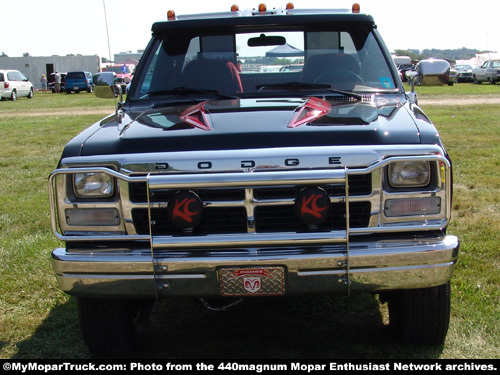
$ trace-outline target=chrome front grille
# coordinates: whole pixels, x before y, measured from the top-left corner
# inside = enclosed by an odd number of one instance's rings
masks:
[[[196,192],[203,201],[230,201],[245,200],[245,189],[224,188],[220,189],[197,189]],[[256,200],[275,199],[294,199],[304,186],[292,186],[284,188],[261,188],[253,189],[253,196]],[[349,180],[349,196],[371,195],[372,185],[371,173],[351,176]],[[147,188],[147,182],[131,182],[129,185],[129,198],[132,203],[148,203]],[[163,202],[167,202],[176,191],[166,190],[164,191],[153,191],[150,197],[150,201],[156,203]],[[321,186],[331,197],[341,197],[345,196],[345,190],[342,184]]]
[[[215,189],[211,190],[207,189],[199,189],[195,191],[203,201],[221,201],[228,200],[233,201],[244,200],[245,196],[245,192],[244,189]],[[131,182],[129,185],[129,198],[132,203],[148,203],[147,188],[147,182]],[[162,190],[151,192],[150,201],[155,203],[168,202],[171,197],[175,192],[171,190]]]
[[[210,156],[219,171],[228,172],[194,173],[191,160],[186,154],[176,154],[169,159],[169,171],[154,173],[154,160],[164,160],[160,155],[134,155],[124,158],[114,170],[106,160],[98,166],[87,166],[96,160],[83,157],[78,163],[64,164],[49,176],[49,192],[52,230],[58,239],[65,241],[150,241],[153,249],[183,249],[255,247],[310,246],[329,244],[343,244],[353,235],[440,230],[447,225],[451,212],[451,167],[438,146],[405,145],[406,156],[394,155],[394,150],[403,146],[357,147],[355,155],[349,146],[336,148],[334,153],[351,167],[340,168],[316,167],[333,154],[330,148],[290,150],[258,150],[255,164],[277,168],[246,170],[222,168],[235,159],[234,152],[224,151]],[[435,163],[435,185],[425,189],[406,190],[387,189],[385,170],[390,163],[409,160],[424,160]],[[332,211],[321,225],[307,227],[295,217],[294,207],[296,198],[304,187],[321,187],[328,195]],[[204,215],[196,227],[183,230],[175,228],[167,217],[168,203],[178,191],[194,191],[203,201]],[[71,192],[71,176],[76,173],[104,173],[116,179],[116,194],[106,199],[77,199]],[[396,199],[410,199],[438,197],[442,203],[440,212],[435,214],[392,217],[387,217],[384,210],[388,201]],[[114,210],[120,214],[121,220],[117,225],[100,226],[91,224],[74,225],[67,220],[66,212],[72,208],[97,214],[102,210]],[[301,159],[301,169],[289,169],[279,164],[280,159],[304,153]],[[195,154],[193,160],[204,160],[204,155]]]
[[[235,234],[251,232],[262,233],[296,232],[346,230],[345,188],[343,184],[321,185],[330,197],[332,202],[332,212],[324,223],[313,229],[301,222],[294,213],[295,198],[304,187],[299,185],[248,189],[229,188],[205,189],[193,189],[206,205],[201,223],[191,231],[188,235]],[[182,235],[184,231],[173,226],[167,216],[166,205],[176,190],[162,190],[158,189],[150,192],[150,203],[155,206],[151,210],[151,231],[153,236],[168,235]],[[369,225],[371,209],[371,201],[357,201],[349,203],[349,227],[354,228],[363,228]],[[351,176],[349,180],[349,196],[365,196],[369,197],[372,191],[372,175],[368,174]],[[146,235],[150,233],[148,207],[143,207],[132,208],[132,218],[137,234]],[[139,182],[130,182],[129,187],[129,193],[130,201],[136,204],[148,204],[148,196],[147,183]]]
[[[235,233],[243,233],[247,232],[247,226],[246,213],[244,207],[206,207],[203,218],[198,226],[189,234],[197,235]],[[153,208],[151,211],[151,230],[153,236],[166,235],[179,235],[183,234],[182,229],[174,227],[168,218],[166,209],[162,208]],[[147,208],[138,208],[132,210],[133,221],[138,234],[145,235],[149,235],[149,217]]]

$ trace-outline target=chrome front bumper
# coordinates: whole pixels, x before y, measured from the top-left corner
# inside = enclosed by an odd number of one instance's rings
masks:
[[[223,268],[236,268],[281,267],[284,271],[284,295],[322,293],[342,294],[428,287],[443,284],[450,279],[458,256],[459,240],[454,235],[423,239],[391,240],[381,240],[366,242],[351,242],[348,249],[342,244],[301,248],[282,247],[278,248],[213,251],[204,249],[187,253],[182,251],[161,251],[152,253],[146,242],[144,249],[109,249],[105,251],[91,251],[83,249],[70,252],[63,248],[57,248],[52,253],[52,261],[60,288],[68,294],[84,297],[163,298],[178,296],[207,297],[221,295],[220,273]]]

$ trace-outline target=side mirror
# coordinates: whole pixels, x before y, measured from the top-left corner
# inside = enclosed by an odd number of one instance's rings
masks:
[[[426,60],[423,60],[418,63],[416,72],[414,71],[407,73],[407,76],[412,86],[412,92],[415,85],[428,86],[436,86],[447,85],[450,80],[450,64],[446,60],[434,59],[430,59]]]
[[[450,64],[445,60],[437,60],[432,59],[421,61],[418,66],[418,71],[421,78],[420,81],[420,85],[425,86],[435,86],[446,85],[449,83],[450,75]]]
[[[415,91],[415,85],[424,86],[437,86],[448,85],[450,81],[450,65],[446,60],[436,59],[421,60],[417,65],[416,71],[409,71],[405,73],[410,83],[412,89],[409,98],[413,103],[417,103],[417,99]]]
[[[412,82],[415,77],[419,75],[418,72],[411,70],[405,72],[405,75],[409,82]]]
[[[113,99],[120,95],[120,102],[122,99],[122,95],[121,88],[115,84],[116,77],[116,73],[112,72],[103,72],[95,74],[93,78],[94,82],[94,92],[97,97],[102,98],[109,99]]]

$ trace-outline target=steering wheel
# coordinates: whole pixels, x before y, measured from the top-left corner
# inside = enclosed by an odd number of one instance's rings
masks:
[[[364,84],[364,81],[361,76],[349,70],[345,69],[335,69],[337,70],[328,71],[321,74],[314,80],[314,83],[330,83],[334,85],[339,84],[347,87],[342,87],[345,89],[352,89],[357,84]]]

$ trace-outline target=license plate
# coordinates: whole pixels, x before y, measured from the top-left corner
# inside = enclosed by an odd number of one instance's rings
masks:
[[[75,90],[79,90],[79,87],[75,86],[74,89]]]
[[[220,270],[220,282],[222,295],[227,296],[264,296],[283,295],[285,290],[284,271],[283,267],[259,267],[257,268],[224,268]]]

